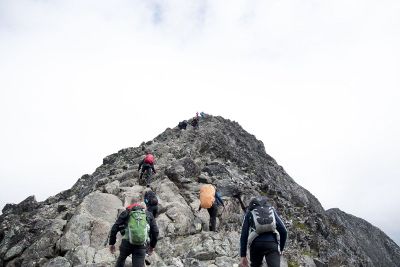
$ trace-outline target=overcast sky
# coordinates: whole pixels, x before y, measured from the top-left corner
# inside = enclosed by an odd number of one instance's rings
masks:
[[[296,181],[315,195],[326,209],[336,207],[367,220],[380,228],[400,245],[400,196],[399,192],[400,126],[400,2],[396,0],[304,0],[276,0],[196,1],[192,0],[144,1],[65,0],[61,1],[0,0],[0,208],[9,202],[18,203],[33,193],[39,201],[71,187],[81,175],[93,172],[102,162],[102,158],[123,148],[137,146],[200,111],[237,121],[249,132],[264,142],[268,154],[275,158]]]

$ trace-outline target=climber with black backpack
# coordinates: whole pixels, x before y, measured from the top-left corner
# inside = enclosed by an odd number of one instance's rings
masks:
[[[222,199],[220,194],[213,185],[209,184],[205,184],[200,187],[200,203],[198,211],[199,211],[203,208],[206,208],[208,212],[210,217],[209,228],[210,231],[216,231],[216,221],[218,213],[218,206],[221,205],[225,208],[224,203]]]
[[[151,170],[155,175],[156,171],[154,167],[155,160],[154,157],[148,149],[146,152],[146,155],[143,160],[139,163],[138,170],[139,172],[141,169],[140,178],[141,180],[144,173],[145,171],[149,172],[149,176],[151,175]],[[150,185],[150,180],[149,182],[150,177],[148,177],[146,182],[148,188]]]
[[[115,252],[116,234],[122,229],[123,238],[120,247],[120,253],[115,266],[118,267],[123,267],[126,259],[129,255],[132,255],[132,267],[143,267],[145,263],[146,252],[150,256],[156,247],[159,231],[156,222],[153,216],[150,212],[146,211],[144,206],[140,203],[140,199],[133,197],[130,204],[118,217],[118,218],[112,227],[109,240],[110,251],[113,255]]]
[[[241,232],[240,247],[241,267],[248,267],[249,265],[246,255],[248,246],[250,250],[250,267],[261,267],[264,257],[265,257],[268,267],[280,267],[280,258],[285,246],[287,235],[287,231],[282,221],[273,207],[268,202],[266,197],[258,197],[251,200],[244,218]]]
[[[158,199],[155,192],[153,191],[149,188],[147,188],[144,193],[144,201],[146,205],[148,211],[153,214],[154,218],[156,218],[158,214]]]

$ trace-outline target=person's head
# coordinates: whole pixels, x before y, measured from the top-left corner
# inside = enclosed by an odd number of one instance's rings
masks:
[[[142,196],[143,200],[145,195],[148,191],[149,192],[153,190],[149,187],[151,186],[147,186],[143,191]]]
[[[257,196],[259,197],[254,197],[251,199],[248,208],[249,206],[249,210],[251,210],[258,206],[260,206],[264,205],[268,203],[268,198],[265,196]]]

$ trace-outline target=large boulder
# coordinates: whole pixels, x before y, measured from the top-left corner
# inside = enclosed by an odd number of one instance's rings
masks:
[[[64,253],[68,252],[68,258],[81,262],[84,260],[88,263],[92,260],[93,249],[98,250],[103,250],[109,232],[118,215],[118,210],[122,208],[122,202],[117,196],[109,194],[97,192],[94,192],[85,197],[74,215],[68,223],[64,234],[58,242],[58,249]]]

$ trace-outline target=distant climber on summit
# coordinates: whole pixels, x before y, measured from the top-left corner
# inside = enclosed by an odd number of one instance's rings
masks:
[[[218,213],[218,206],[221,205],[225,207],[222,199],[220,194],[213,185],[210,184],[206,184],[201,186],[200,191],[200,205],[198,210],[199,212],[202,208],[206,208],[210,216],[209,229],[211,231],[216,231],[216,220]]]
[[[187,121],[185,120],[180,122],[179,122],[178,126],[180,130],[186,130],[187,125]]]
[[[150,175],[150,173],[152,170],[155,175],[156,171],[154,167],[154,157],[149,150],[146,151],[146,155],[143,160],[139,163],[138,170],[139,172],[141,168],[141,172],[140,177],[141,180],[144,173],[144,172],[148,171]],[[149,177],[147,177],[147,186],[148,188],[150,184]]]
[[[191,121],[191,124],[193,128],[197,129],[199,126],[199,120],[198,116],[194,117],[193,118]]]
[[[264,257],[265,257],[268,267],[280,267],[280,256],[284,249],[287,236],[287,231],[282,221],[273,207],[268,202],[267,197],[258,197],[251,200],[244,217],[241,233],[240,244],[240,254],[241,260],[240,262],[242,267],[249,267],[249,263],[246,256],[248,246],[250,249],[250,267],[261,267]]]

